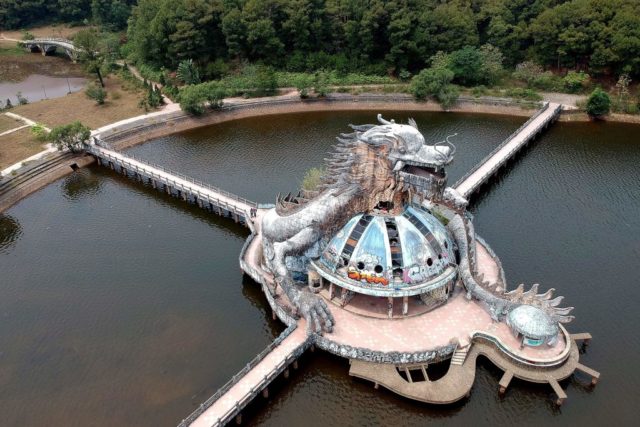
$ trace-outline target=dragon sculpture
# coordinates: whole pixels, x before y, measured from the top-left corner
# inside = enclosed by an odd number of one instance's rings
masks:
[[[275,208],[267,212],[262,221],[263,265],[272,274],[298,312],[304,316],[311,331],[319,333],[332,331],[334,320],[324,300],[296,282],[293,271],[304,272],[309,260],[317,257],[333,231],[341,227],[355,214],[374,210],[382,206],[389,209],[400,209],[408,203],[429,205],[438,209],[449,219],[448,227],[458,248],[460,276],[469,296],[483,301],[494,319],[499,320],[520,304],[529,304],[541,308],[559,322],[568,322],[573,318],[568,315],[572,308],[557,308],[563,297],[551,299],[553,290],[537,295],[537,285],[525,293],[521,287],[507,293],[505,283],[485,283],[475,272],[475,236],[472,224],[466,212],[467,201],[453,188],[447,188],[445,167],[452,162],[456,148],[447,140],[429,146],[411,118],[407,124],[397,124],[378,115],[379,125],[350,126],[354,132],[340,136],[330,157],[326,161],[326,169],[318,191],[303,196],[279,198]]]

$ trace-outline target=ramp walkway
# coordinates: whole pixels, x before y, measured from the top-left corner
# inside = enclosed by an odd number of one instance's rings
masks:
[[[305,329],[304,322],[302,321],[297,325],[293,325],[285,330],[278,338],[259,354],[226,384],[189,416],[179,424],[179,427],[195,426],[202,427],[221,426],[226,424],[240,414],[241,410],[261,392],[266,396],[265,390],[269,384],[304,352],[311,344]]]
[[[518,129],[508,137],[495,149],[466,174],[456,182],[453,186],[456,190],[466,198],[468,198],[485,183],[504,165],[511,159],[525,146],[530,142],[544,129],[550,124],[557,119],[562,109],[562,105],[557,103],[545,103],[543,107],[525,123]]]
[[[184,200],[195,203],[202,208],[206,208],[222,216],[229,215],[237,222],[243,221],[247,226],[252,227],[251,210],[257,208],[256,203],[226,191],[198,181],[184,175],[133,157],[133,156],[96,144],[87,144],[86,151],[96,157],[99,164],[106,166],[129,177],[142,181],[146,180],[156,189],[163,190],[169,194],[176,195]]]

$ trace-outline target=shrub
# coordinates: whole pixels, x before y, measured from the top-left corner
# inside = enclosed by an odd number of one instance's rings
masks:
[[[33,136],[39,141],[43,142],[47,140],[49,135],[48,134],[48,133],[43,125],[38,123],[32,126],[31,126],[30,130]]]
[[[515,70],[512,75],[516,79],[521,80],[532,86],[535,79],[539,77],[543,72],[543,70],[541,66],[531,61],[526,61],[519,64],[517,64]]]
[[[300,98],[304,99],[309,96],[309,90],[313,83],[313,79],[311,75],[305,74],[297,75],[293,81],[294,85],[299,92]]]
[[[55,127],[51,131],[48,138],[58,150],[68,149],[72,152],[74,152],[90,139],[91,129],[89,128],[78,121],[65,125]]]
[[[412,79],[411,87],[411,91],[415,98],[419,100],[423,100],[430,96],[437,96],[437,94],[445,90],[450,84],[454,77],[454,73],[450,70],[446,68],[437,68],[431,67],[422,71]]]
[[[306,172],[302,182],[302,189],[306,191],[316,191],[322,180],[325,170],[321,168],[311,168]]]
[[[13,105],[10,99],[8,98],[7,98],[4,108],[5,109],[9,109],[13,108]]]
[[[315,73],[314,80],[314,91],[318,97],[324,97],[328,94],[329,90],[329,76],[327,72],[323,71],[319,71]]]
[[[401,81],[408,81],[411,79],[412,75],[412,73],[408,71],[403,69],[404,70],[401,70],[398,76]]]
[[[596,88],[591,94],[588,99],[586,106],[586,111],[591,117],[598,118],[607,114],[610,112],[611,105],[611,101],[607,93],[600,88]]]
[[[194,63],[192,59],[188,59],[180,62],[177,68],[177,75],[180,80],[187,85],[200,83],[200,76],[199,71],[197,67]]]
[[[29,102],[27,98],[23,96],[21,92],[19,90],[16,94],[16,97],[18,101],[19,105],[25,105]]]
[[[483,58],[479,50],[474,47],[467,46],[459,50],[455,51],[450,54],[449,68],[454,72],[455,80],[464,85],[468,86],[484,82],[485,78],[483,74]]]
[[[587,87],[589,83],[590,79],[589,75],[581,71],[581,72],[570,71],[563,79],[565,89],[571,93],[576,93]]]
[[[91,83],[85,88],[85,93],[87,97],[96,101],[97,105],[103,105],[107,96],[107,93],[102,86],[92,83]]]
[[[504,57],[500,49],[490,44],[481,45],[479,52],[482,59],[482,76],[481,80],[485,83],[492,85],[498,82],[502,77],[504,73],[503,65]]]

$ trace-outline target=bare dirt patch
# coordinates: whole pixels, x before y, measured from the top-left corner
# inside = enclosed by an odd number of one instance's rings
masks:
[[[44,149],[44,144],[36,139],[32,134],[29,128],[26,128],[4,136],[0,136],[0,169],[3,169],[14,164],[39,152]]]
[[[0,114],[0,133],[22,126],[24,124],[22,121],[14,119],[3,114]]]
[[[118,76],[109,76],[105,81],[105,88],[108,94],[107,100],[104,105],[97,105],[95,101],[88,98],[83,91],[71,94],[58,98],[40,101],[30,104],[17,106],[12,109],[13,112],[50,127],[66,124],[77,120],[94,129],[113,122],[146,113],[143,109],[138,107],[138,102],[142,95],[141,91],[124,82]]]

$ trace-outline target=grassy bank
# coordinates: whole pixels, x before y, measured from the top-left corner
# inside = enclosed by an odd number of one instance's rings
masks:
[[[11,111],[50,127],[66,124],[77,120],[92,128],[96,128],[113,122],[145,113],[138,105],[142,91],[128,84],[115,74],[105,78],[105,89],[108,94],[105,104],[98,105],[81,91],[62,97],[14,107]]]
[[[44,144],[36,139],[32,134],[29,128],[26,128],[4,136],[0,136],[0,147],[3,147],[0,151],[0,170],[12,165],[41,151],[44,149]]]

